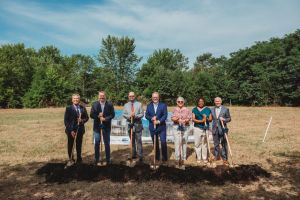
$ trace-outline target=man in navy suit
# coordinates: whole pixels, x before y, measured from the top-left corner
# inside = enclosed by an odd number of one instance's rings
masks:
[[[153,143],[154,145],[154,134],[155,134],[160,137],[162,156],[162,161],[165,162],[167,161],[167,152],[166,131],[166,121],[168,113],[167,110],[167,105],[159,101],[159,93],[155,91],[152,95],[152,102],[147,105],[147,108],[145,116],[148,121],[149,119],[149,128],[151,135]],[[157,137],[156,142],[156,160],[159,161],[160,159],[160,155],[159,142]]]
[[[68,152],[69,160],[67,164],[67,165],[71,165],[74,162],[72,156],[71,157],[73,144],[76,136],[76,146],[77,158],[76,162],[81,164],[82,160],[81,154],[82,142],[83,136],[85,132],[85,127],[84,125],[89,119],[86,109],[84,106],[80,105],[80,95],[78,94],[73,94],[72,97],[72,105],[66,107],[66,110],[64,115],[65,133],[67,134],[68,142]]]
[[[115,116],[114,107],[112,103],[107,101],[106,100],[106,94],[104,91],[100,91],[98,97],[99,100],[93,103],[92,106],[90,113],[90,117],[95,120],[94,121],[93,128],[95,156],[95,164],[97,165],[99,162],[99,149],[101,137],[100,134],[100,127],[103,131],[103,138],[105,147],[106,163],[109,164],[111,163],[110,156],[110,139],[111,125],[111,121]]]

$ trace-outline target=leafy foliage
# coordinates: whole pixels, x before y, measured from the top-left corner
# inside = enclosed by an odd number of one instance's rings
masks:
[[[215,57],[210,53],[205,53],[197,57],[193,66],[189,68],[187,58],[178,49],[159,49],[154,51],[140,68],[138,66],[142,58],[135,53],[135,42],[133,38],[109,36],[101,40],[101,47],[96,58],[79,54],[64,57],[55,46],[45,46],[37,51],[32,48],[27,48],[22,44],[8,44],[0,46],[0,107],[7,108],[62,106],[70,102],[71,93],[79,93],[84,101],[88,103],[96,99],[98,90],[105,90],[109,99],[120,106],[127,101],[127,93],[132,90],[139,94],[139,99],[146,103],[150,100],[152,92],[157,91],[161,94],[161,99],[170,105],[174,105],[178,96],[183,96],[189,105],[194,105],[197,98],[204,97],[208,104],[213,104],[213,98],[220,95],[226,103],[231,103],[241,105],[300,105],[300,29],[282,38],[272,38],[268,41],[256,42],[253,46],[231,53],[229,59],[223,56]]]

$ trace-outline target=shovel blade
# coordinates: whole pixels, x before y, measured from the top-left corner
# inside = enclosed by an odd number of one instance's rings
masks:
[[[102,162],[98,162],[97,165],[98,166],[106,166],[108,164],[104,161],[100,161]]]
[[[214,162],[210,162],[212,163],[208,163],[207,166],[207,167],[212,168],[216,168],[216,163]]]
[[[73,161],[68,161],[65,166],[64,169],[66,169],[71,167],[76,164],[75,163],[74,161]]]
[[[130,167],[134,167],[136,165],[136,161],[132,160],[127,160],[126,162],[126,166]]]
[[[159,167],[159,165],[152,165],[149,167],[153,170],[157,170]]]

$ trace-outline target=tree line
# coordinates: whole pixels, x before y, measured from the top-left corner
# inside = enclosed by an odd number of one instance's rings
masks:
[[[127,100],[127,93],[132,90],[136,92],[140,101],[147,103],[153,91],[158,91],[161,95],[162,100],[173,106],[177,97],[183,95],[188,105],[194,105],[197,98],[201,96],[205,98],[208,104],[212,104],[213,98],[220,95],[226,103],[231,103],[235,105],[285,105],[300,106],[300,29],[281,38],[272,38],[268,41],[258,42],[251,46],[231,53],[229,57],[221,56],[216,58],[210,53],[205,53],[198,56],[190,68],[188,59],[180,50],[167,48],[155,50],[147,59],[145,63],[141,64],[142,58],[135,53],[135,38],[108,36],[102,39],[99,51],[95,57],[79,54],[68,56],[62,55],[59,49],[53,46],[46,46],[36,50],[32,48],[26,48],[24,44],[5,44],[0,46],[0,107],[5,108],[64,106],[70,102],[71,93],[79,93],[86,104],[97,99],[97,91],[105,90],[109,99],[117,105],[123,105]]]

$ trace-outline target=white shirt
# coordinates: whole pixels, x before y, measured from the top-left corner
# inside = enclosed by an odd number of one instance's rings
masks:
[[[104,103],[100,102],[102,112],[104,112],[105,103],[107,102],[102,102]]]
[[[218,118],[221,110],[221,105],[220,107],[216,107],[215,109],[216,113],[216,117]]]
[[[158,105],[158,103],[153,103],[154,107],[155,114],[156,114]]]

